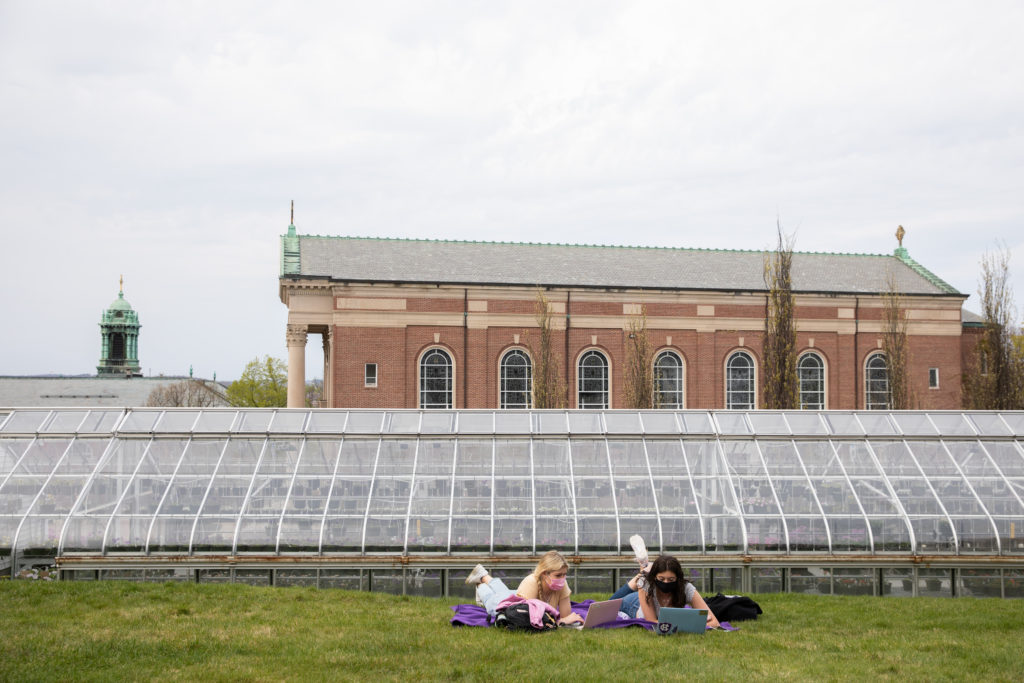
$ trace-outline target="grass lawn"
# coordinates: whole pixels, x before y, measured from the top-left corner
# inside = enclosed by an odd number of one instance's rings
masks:
[[[458,678],[500,680],[567,679],[658,680],[696,676],[703,679],[757,679],[1024,680],[1024,600],[842,597],[777,594],[754,595],[766,613],[757,622],[739,622],[740,632],[661,638],[640,629],[555,632],[535,635],[480,628],[452,628],[448,622],[455,599],[410,598],[348,591],[218,585],[0,581],[0,680],[220,680],[429,679]]]

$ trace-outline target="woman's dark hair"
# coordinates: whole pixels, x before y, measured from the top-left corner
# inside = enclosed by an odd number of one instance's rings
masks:
[[[668,593],[671,597],[669,607],[684,607],[686,603],[685,592],[685,584],[689,582],[684,576],[684,572],[678,560],[672,556],[662,555],[654,560],[650,569],[645,575],[645,586],[647,594],[646,598],[649,605],[656,608],[657,602],[656,592],[658,590],[654,584],[656,576],[667,571],[676,575],[676,580],[672,591]]]

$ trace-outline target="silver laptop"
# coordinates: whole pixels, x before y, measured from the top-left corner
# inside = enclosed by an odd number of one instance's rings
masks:
[[[704,634],[706,629],[708,610],[703,609],[662,607],[659,612],[659,622],[656,628],[656,632],[661,635],[667,635],[677,633],[691,633]]]
[[[582,628],[593,628],[616,620],[623,599],[615,599],[606,601],[596,602],[590,605],[584,622]]]

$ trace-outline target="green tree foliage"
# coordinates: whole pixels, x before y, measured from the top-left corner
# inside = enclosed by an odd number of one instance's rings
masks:
[[[284,361],[270,356],[256,358],[248,363],[240,378],[228,385],[227,396],[232,406],[243,407],[284,407],[287,403],[287,367]]]
[[[532,390],[533,408],[539,409],[562,408],[566,407],[566,386],[560,374],[557,354],[553,348],[553,318],[549,301],[542,290],[538,287],[535,305],[535,317],[538,327],[536,341],[528,339],[527,344],[532,356]]]
[[[631,316],[627,327],[626,352],[626,364],[624,368],[624,400],[626,408],[639,409],[649,409],[655,407],[655,379],[652,374],[653,360],[653,352],[647,331],[646,308],[642,308],[640,316]]]
[[[1024,351],[1019,340],[1020,330],[1015,321],[1016,315],[1010,283],[1009,265],[1010,251],[1004,247],[994,253],[986,253],[981,262],[982,272],[979,293],[984,322],[984,332],[976,348],[974,356],[968,363],[963,379],[964,406],[970,409],[1013,410],[1024,408]]]
[[[764,409],[793,409],[799,407],[796,338],[796,327],[791,273],[793,254],[793,239],[783,234],[781,224],[777,223],[778,242],[775,251],[765,257],[764,278],[768,291],[765,319],[765,336],[763,346],[763,357],[764,376],[762,398]]]

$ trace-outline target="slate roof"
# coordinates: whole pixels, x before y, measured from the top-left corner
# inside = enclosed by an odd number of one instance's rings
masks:
[[[27,407],[62,407],[81,406],[104,407],[144,407],[150,394],[155,388],[170,385],[189,379],[185,377],[135,377],[131,378],[86,376],[77,377],[61,376],[9,376],[0,378],[0,408]],[[223,394],[223,388],[208,380],[199,380],[211,387]],[[227,405],[226,399],[221,405]]]
[[[681,290],[764,291],[763,264],[766,252],[758,251],[426,240],[297,235],[282,237],[282,277],[324,277],[341,281],[432,283],[468,285],[502,284],[612,288],[647,288]],[[795,292],[855,293],[876,294],[883,290],[890,271],[894,276],[902,294],[965,296],[909,257],[904,247],[892,255],[813,253],[793,253],[793,287]]]

